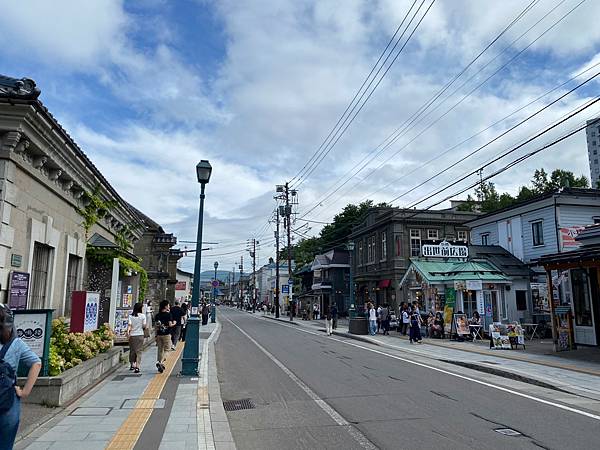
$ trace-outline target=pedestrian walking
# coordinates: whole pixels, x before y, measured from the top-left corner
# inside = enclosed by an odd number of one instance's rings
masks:
[[[175,301],[174,306],[170,309],[172,320],[176,323],[171,329],[172,345],[171,349],[174,350],[180,338],[182,329],[182,319],[184,315],[184,311],[180,306],[179,301]]]
[[[332,328],[333,324],[332,323],[332,318],[331,309],[330,307],[326,314],[326,332],[328,336],[331,336],[332,332]]]
[[[314,320],[318,320],[319,316],[319,307],[317,303],[314,303],[313,308],[313,318]]]
[[[381,328],[381,312],[382,308],[380,304],[377,308],[376,312],[377,316],[377,332],[378,334]]]
[[[209,305],[206,303],[203,304],[201,312],[202,316],[202,325],[207,325],[210,311]]]
[[[0,428],[0,450],[9,450],[13,448],[20,421],[20,415],[21,399],[28,397],[38,377],[41,366],[40,358],[17,335],[14,325],[14,318],[9,308],[4,305],[0,304]],[[20,365],[28,369],[27,379],[23,388],[16,386],[17,377],[16,376],[17,370]]]
[[[422,322],[418,309],[414,309],[411,311],[410,322],[409,340],[411,344],[414,342],[421,343],[422,339],[420,329]]]
[[[190,313],[188,303],[184,302],[181,306],[183,312],[182,321],[181,338],[180,336],[181,341],[185,342],[186,333],[187,329],[187,325]]]
[[[337,306],[334,304],[331,309],[332,321],[332,327],[333,329],[337,329],[337,325],[338,313]]]
[[[127,331],[130,350],[129,351],[129,355],[130,369],[136,373],[140,373],[141,358],[142,354],[142,349],[144,342],[144,331],[147,326],[146,317],[143,313],[143,304],[139,302],[134,305],[132,314],[128,317],[128,327]]]
[[[384,304],[380,311],[380,318],[381,326],[384,335],[389,335],[389,309],[387,304]]]
[[[374,336],[375,334],[376,336],[377,328],[377,314],[375,309],[372,303],[369,302],[368,306],[369,324],[369,334]]]
[[[164,362],[166,359],[166,354],[171,348],[171,328],[175,325],[170,312],[170,303],[166,300],[160,301],[159,309],[159,313],[157,313],[155,317],[157,352],[157,360],[156,367],[161,374],[165,369]]]

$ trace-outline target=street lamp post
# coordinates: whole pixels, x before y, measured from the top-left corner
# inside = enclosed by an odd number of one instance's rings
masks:
[[[217,274],[217,269],[219,264],[218,262],[214,262],[215,275],[214,279],[213,292],[213,301],[211,307],[211,323],[216,323],[216,309],[217,291],[218,287],[214,285],[218,285]]]
[[[353,253],[355,246],[354,242],[347,242],[346,247],[349,252],[349,259],[350,265],[349,276],[350,298],[350,305],[352,309],[355,309],[354,287],[353,276]]]
[[[187,324],[186,338],[182,361],[182,366],[181,375],[186,376],[198,376],[199,350],[199,328],[200,324],[199,311],[200,281],[202,246],[203,219],[205,192],[205,186],[209,181],[211,176],[212,168],[210,164],[207,160],[201,160],[196,167],[197,179],[201,186],[199,214],[195,259],[194,276],[194,280],[192,294],[192,302],[191,315]]]

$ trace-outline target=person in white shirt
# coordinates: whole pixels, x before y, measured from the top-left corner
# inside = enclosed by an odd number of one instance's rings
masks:
[[[376,311],[377,319],[377,332],[378,334],[380,330],[382,325],[381,320],[381,313],[382,307],[380,306],[378,306]]]
[[[144,330],[147,326],[146,317],[143,313],[143,304],[139,302],[134,305],[132,314],[130,314],[128,321],[128,327],[127,334],[128,332],[130,350],[129,355],[130,369],[138,373],[140,372],[141,359],[142,349],[144,341]]]
[[[369,320],[369,334],[374,336],[375,334],[376,336],[377,326],[377,313],[372,303],[369,302],[368,306]]]

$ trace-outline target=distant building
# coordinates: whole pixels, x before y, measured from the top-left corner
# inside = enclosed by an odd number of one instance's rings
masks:
[[[193,273],[187,272],[177,268],[177,281],[175,285],[175,294],[174,296],[176,301],[182,302],[191,300],[192,291]]]
[[[587,122],[586,133],[588,156],[590,168],[590,179],[592,188],[596,188],[600,187],[598,183],[600,180],[600,121],[594,119]]]

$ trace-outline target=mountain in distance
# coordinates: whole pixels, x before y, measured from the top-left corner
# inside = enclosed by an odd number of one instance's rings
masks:
[[[211,282],[214,278],[215,273],[214,270],[207,270],[200,273],[200,279],[202,283],[207,282]],[[217,279],[223,282],[226,282],[232,278],[229,277],[233,276],[231,271],[225,271],[217,270]],[[239,281],[240,274],[237,270],[235,273],[235,277],[234,281]]]

